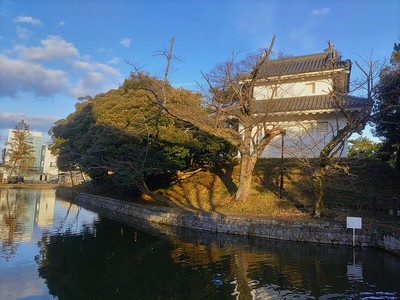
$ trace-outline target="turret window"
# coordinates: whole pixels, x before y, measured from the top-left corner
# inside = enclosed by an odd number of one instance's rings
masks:
[[[305,93],[306,95],[310,95],[315,94],[315,83],[313,82],[311,83],[306,83],[305,86]]]

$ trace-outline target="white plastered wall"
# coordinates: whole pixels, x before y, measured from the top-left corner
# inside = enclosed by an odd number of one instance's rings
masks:
[[[309,119],[300,122],[296,121],[279,122],[269,124],[267,127],[271,128],[275,126],[279,126],[285,129],[286,133],[283,137],[284,141],[283,156],[286,157],[302,157],[313,158],[318,157],[323,147],[333,138],[333,132],[337,133],[337,129],[344,127],[346,123],[344,118],[338,119],[338,120],[332,116],[327,116],[320,114],[310,115]],[[263,158],[280,158],[282,154],[282,137],[281,135],[274,138],[268,146],[266,147],[261,156]],[[346,157],[347,155],[347,142],[342,151],[339,152],[337,156]]]
[[[326,78],[318,77],[319,78],[308,79],[304,79],[295,82],[289,81],[277,84],[278,83],[270,83],[267,85],[261,85],[254,87],[254,96],[256,100],[262,100],[282,98],[298,97],[314,95],[322,95],[327,94],[330,90],[332,86],[332,81],[330,78]],[[315,88],[313,93],[308,90],[307,85],[310,85],[313,84]]]

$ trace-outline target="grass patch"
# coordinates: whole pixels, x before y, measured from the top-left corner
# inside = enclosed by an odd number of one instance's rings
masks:
[[[255,169],[254,174],[251,194],[248,201],[237,202],[232,199],[238,179],[239,166],[217,170],[201,172],[188,179],[176,183],[167,189],[163,190],[163,194],[169,198],[177,205],[184,208],[205,211],[211,211],[226,214],[284,218],[309,218],[313,209],[313,195],[311,175],[298,167],[294,160],[284,160],[284,182],[283,199],[279,199],[280,173],[280,159],[270,159],[259,161]],[[330,219],[343,220],[346,215],[363,216],[369,218],[385,218],[394,198],[400,196],[400,173],[392,168],[387,164],[377,160],[354,160],[348,159],[351,175],[347,176],[341,173],[328,177],[324,186],[324,202],[326,210],[325,216]]]
[[[295,160],[284,159],[284,181],[283,198],[280,200],[280,159],[259,160],[254,171],[251,193],[248,201],[238,202],[233,199],[238,181],[239,171],[239,166],[230,166],[201,172],[156,191],[170,199],[177,206],[187,209],[241,216],[253,216],[269,218],[304,219],[310,219],[314,207],[312,180],[310,173],[303,169],[299,168]],[[350,176],[339,173],[326,179],[324,186],[324,218],[332,220],[345,221],[346,216],[359,216],[367,220],[371,220],[393,224],[399,227],[400,218],[390,217],[388,213],[390,209],[400,204],[400,173],[387,164],[378,160],[368,159],[360,160],[348,159],[344,161],[350,166]],[[76,192],[87,192],[103,196],[150,205],[159,205],[152,198],[127,191],[118,191],[111,189],[106,185],[101,185],[100,189],[95,187],[90,183],[72,188]]]

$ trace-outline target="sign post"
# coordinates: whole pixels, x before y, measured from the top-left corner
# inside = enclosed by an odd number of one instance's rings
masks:
[[[355,229],[361,229],[362,227],[362,218],[358,217],[347,217],[347,228],[353,229],[353,247],[355,247]]]

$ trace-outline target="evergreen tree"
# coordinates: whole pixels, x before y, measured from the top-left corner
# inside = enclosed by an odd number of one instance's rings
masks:
[[[348,157],[367,158],[376,158],[380,147],[380,143],[377,143],[366,137],[361,136],[360,138],[349,140],[350,148],[349,146]]]
[[[400,44],[395,43],[393,52],[391,58],[391,64],[382,70],[380,77],[380,81],[376,88],[377,95],[374,110],[375,116],[374,120],[375,126],[375,135],[383,139],[383,148],[386,154],[381,156],[388,159],[394,157],[396,170],[400,170]]]
[[[149,187],[149,183],[159,184],[164,180],[173,180],[177,172],[213,164],[229,155],[229,145],[222,140],[213,139],[207,134],[182,121],[172,119],[169,115],[162,113],[158,106],[148,101],[151,93],[143,89],[143,85],[160,84],[155,78],[142,79],[133,74],[118,89],[86,99],[81,99],[80,103],[76,104],[76,111],[68,116],[65,120],[59,120],[51,130],[53,142],[52,150],[58,155],[58,168],[63,171],[82,171],[88,174],[97,187],[106,186],[110,189],[128,190],[135,189],[152,197],[168,205],[169,201],[153,193]],[[197,99],[199,95],[192,92],[167,86],[167,94],[173,94],[174,98],[192,98]]]

